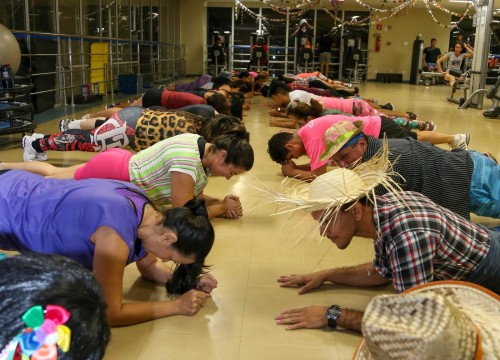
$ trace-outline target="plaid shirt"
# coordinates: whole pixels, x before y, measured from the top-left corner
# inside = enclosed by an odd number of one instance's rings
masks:
[[[473,271],[486,256],[490,247],[490,238],[488,232],[481,226],[470,222],[449,210],[437,205],[421,194],[413,192],[406,192],[401,195],[407,204],[401,204],[393,194],[387,194],[377,198],[377,207],[373,215],[377,232],[377,238],[374,242],[375,252],[374,266],[381,276],[392,280],[395,288],[398,293],[415,286],[437,280],[464,279],[469,273]]]

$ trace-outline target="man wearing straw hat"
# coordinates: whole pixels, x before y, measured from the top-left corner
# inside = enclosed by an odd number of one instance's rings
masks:
[[[394,163],[395,171],[400,174],[401,178],[397,180],[404,191],[415,191],[421,193],[436,203],[447,208],[469,220],[471,212],[481,216],[500,218],[500,166],[491,158],[477,152],[458,149],[447,151],[424,142],[419,142],[409,138],[402,139],[388,139],[389,160]],[[341,167],[351,167],[358,163],[365,162],[374,156],[383,146],[383,140],[376,139],[363,133],[363,127],[355,123],[341,122],[328,129],[324,136],[326,150],[319,159],[329,159]]]
[[[483,286],[500,294],[500,232],[470,222],[451,211],[434,203],[423,195],[415,192],[400,192],[399,187],[392,177],[398,177],[388,159],[387,145],[380,152],[368,161],[352,169],[338,168],[318,177],[311,184],[292,179],[286,179],[283,191],[278,193],[264,189],[276,203],[285,206],[277,213],[291,213],[301,210],[309,212],[318,221],[321,234],[326,236],[341,249],[347,248],[355,236],[374,239],[375,258],[372,262],[348,268],[329,269],[305,275],[293,275],[281,276],[278,281],[282,287],[299,287],[299,294],[303,294],[326,283],[366,287],[392,283],[396,292],[400,293],[415,286],[439,280],[466,280]],[[287,329],[331,327],[340,327],[360,331],[362,313],[333,305],[329,306],[315,306],[285,311],[276,317],[276,323],[286,325]],[[381,186],[388,192],[382,196],[375,195],[375,188]]]

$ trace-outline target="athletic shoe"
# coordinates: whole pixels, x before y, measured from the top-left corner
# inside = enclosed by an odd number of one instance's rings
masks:
[[[34,161],[36,160],[36,156],[37,154],[36,150],[32,147],[32,143],[35,139],[36,140],[33,136],[29,136],[27,135],[23,137],[22,141],[22,145],[24,149],[23,155],[23,159],[25,162]]]
[[[407,112],[409,119],[413,120],[417,120],[417,114],[411,112]]]
[[[434,131],[437,131],[437,125],[434,124],[434,122],[425,122],[425,128],[424,130],[436,132]]]
[[[74,121],[71,119],[61,119],[59,123],[59,128],[61,132],[65,132],[65,131],[69,130],[69,126],[68,126],[71,121]]]
[[[43,152],[41,153],[37,152],[36,155],[36,160],[39,161],[46,161],[48,160],[48,156],[47,152]],[[44,138],[44,135],[39,133],[33,133],[32,136],[35,140],[38,139]]]
[[[23,160],[27,162],[32,161],[48,161],[48,156],[46,152],[39,153],[33,148],[32,143],[36,140],[44,137],[44,135],[42,134],[33,133],[32,136],[24,136],[22,142],[24,150],[23,156]]]
[[[92,114],[88,113],[84,115],[83,114],[82,119],[90,119],[91,115]]]
[[[394,110],[394,107],[392,103],[388,102],[387,104],[381,106],[381,108],[392,111]]]
[[[460,148],[458,149],[468,150],[468,146],[470,139],[470,135],[466,133],[464,134],[455,134],[454,136],[454,140],[449,144],[452,149],[455,149]]]
[[[487,152],[488,153],[483,153],[483,155],[489,158],[495,162],[497,165],[498,163],[498,161],[496,159],[491,153]]]

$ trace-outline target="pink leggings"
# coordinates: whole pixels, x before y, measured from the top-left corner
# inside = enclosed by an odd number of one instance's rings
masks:
[[[129,163],[133,153],[123,149],[117,148],[112,148],[97,154],[93,157],[84,165],[76,170],[74,175],[74,179],[78,180],[90,178],[96,178],[120,180],[123,181],[130,182],[129,167]]]

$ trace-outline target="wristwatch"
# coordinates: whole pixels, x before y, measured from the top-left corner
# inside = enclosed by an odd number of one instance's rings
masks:
[[[337,327],[337,319],[340,317],[341,313],[341,309],[339,305],[332,305],[327,309],[326,313],[327,321],[327,327],[330,329],[336,329]]]

